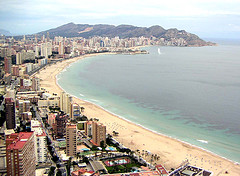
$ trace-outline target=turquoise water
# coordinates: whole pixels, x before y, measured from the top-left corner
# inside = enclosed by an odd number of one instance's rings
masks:
[[[106,55],[91,57],[78,61],[65,69],[65,71],[58,75],[58,82],[61,87],[69,93],[84,100],[94,103],[118,115],[143,126],[153,131],[167,135],[203,148],[234,161],[240,162],[240,88],[240,49],[239,45],[221,45],[217,47],[200,47],[192,48],[170,47],[161,47],[161,54],[158,54],[156,46],[145,48],[151,53],[147,55]]]

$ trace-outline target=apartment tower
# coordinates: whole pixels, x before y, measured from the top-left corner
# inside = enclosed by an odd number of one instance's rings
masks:
[[[95,145],[100,146],[101,142],[102,141],[103,141],[105,146],[106,142],[106,126],[103,125],[103,124],[93,121],[92,126],[92,141]]]
[[[76,140],[77,129],[76,125],[72,125],[70,124],[66,126],[66,155],[69,156],[75,156],[76,154],[76,145],[77,147]]]
[[[14,129],[16,127],[15,116],[15,100],[14,102],[13,98],[5,98],[5,108],[6,124],[6,128],[9,129]]]
[[[6,137],[6,149],[7,169],[7,175],[10,176],[35,176],[35,168],[36,170],[35,162],[36,158],[35,153],[35,147],[34,140],[35,142],[34,133],[32,132],[22,132],[18,133],[14,133]]]

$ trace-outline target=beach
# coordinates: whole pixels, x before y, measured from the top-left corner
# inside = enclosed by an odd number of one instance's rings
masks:
[[[83,114],[90,118],[98,118],[100,122],[107,126],[107,131],[110,135],[114,131],[120,132],[116,139],[120,142],[134,151],[139,151],[141,155],[145,153],[143,157],[149,161],[151,158],[151,154],[156,154],[160,157],[159,160],[155,160],[151,163],[160,163],[164,165],[166,169],[170,170],[179,166],[182,162],[187,160],[191,165],[204,168],[204,169],[212,171],[216,175],[240,175],[240,166],[228,160],[211,153],[169,137],[159,134],[153,132],[117,116],[108,112],[100,107],[91,103],[83,101],[75,97],[72,100],[85,108]],[[41,78],[40,79],[40,86],[50,93],[56,93],[59,95],[63,90],[57,85],[56,80],[56,75],[60,72],[66,67],[78,60],[90,56],[95,56],[93,55],[86,55],[56,63],[49,66],[47,66],[34,76]],[[225,174],[226,170],[228,174]]]

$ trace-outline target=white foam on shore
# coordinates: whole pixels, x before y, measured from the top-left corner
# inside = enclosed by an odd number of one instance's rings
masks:
[[[80,93],[79,95],[82,97],[84,97],[84,95]]]
[[[197,141],[201,142],[202,143],[208,144],[208,141],[199,139]]]
[[[202,150],[207,152],[218,157],[222,158],[231,162],[234,164],[239,165],[240,163],[227,158],[219,155],[211,151],[201,147],[195,145],[188,142],[183,141],[177,138],[170,136],[167,135],[153,130],[143,126],[143,125],[137,123],[125,118],[125,117],[122,116],[114,113],[106,109],[100,105],[96,104],[97,103],[91,102],[95,99],[90,100],[92,99],[89,100],[78,97],[69,93],[72,96],[83,101],[90,103],[96,106],[113,115],[121,119],[131,123],[140,127],[144,129],[152,132],[159,135],[170,138],[177,141],[188,145]],[[56,79],[56,84],[64,91],[68,93],[68,92],[61,87],[58,83],[57,77],[58,73],[55,77]],[[209,141],[201,140],[196,140],[203,143],[207,142]],[[97,100],[94,101],[96,102],[100,102]],[[92,57],[96,57],[94,56],[89,56]],[[62,72],[61,70],[60,74]],[[83,57],[86,58],[88,57]]]
[[[98,100],[94,99],[90,99],[91,101],[96,102],[101,102]]]

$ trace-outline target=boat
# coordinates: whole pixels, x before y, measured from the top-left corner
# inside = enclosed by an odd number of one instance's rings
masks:
[[[160,56],[161,53],[160,48],[158,48],[158,52]]]

